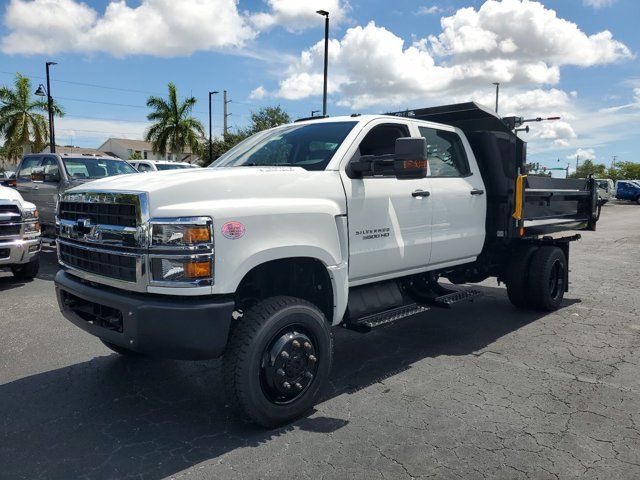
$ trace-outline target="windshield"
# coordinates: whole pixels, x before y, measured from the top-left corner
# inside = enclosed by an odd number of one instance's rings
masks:
[[[110,159],[80,158],[63,158],[63,162],[68,175],[73,179],[96,179],[111,176],[126,174],[137,173],[137,171],[130,165],[122,160]]]
[[[210,168],[221,167],[250,166],[296,166],[311,170],[324,170],[338,148],[357,122],[348,122],[325,122],[313,124],[291,125],[259,133],[245,140],[222,156],[210,166]]]
[[[190,167],[188,165],[180,164],[156,164],[156,167],[158,171],[168,170],[181,169],[185,169]]]

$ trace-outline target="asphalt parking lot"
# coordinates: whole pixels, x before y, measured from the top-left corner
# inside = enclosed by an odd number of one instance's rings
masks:
[[[229,479],[233,478],[360,479],[386,478],[623,479],[640,478],[640,274],[640,206],[627,204],[605,205],[597,233],[587,232],[572,246],[571,287],[560,310],[550,315],[517,312],[508,302],[505,289],[493,281],[482,284],[483,297],[450,311],[436,310],[365,335],[341,330],[335,333],[336,354],[331,386],[325,398],[309,416],[285,428],[269,432],[246,425],[231,416],[221,393],[218,362],[182,362],[144,359],[126,360],[108,351],[101,343],[68,323],[58,312],[52,281],[56,268],[52,250],[44,252],[41,272],[35,281],[23,284],[0,272],[0,479]]]

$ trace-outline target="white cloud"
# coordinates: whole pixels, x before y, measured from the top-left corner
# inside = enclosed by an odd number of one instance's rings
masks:
[[[56,135],[58,143],[66,143],[69,137],[73,137],[74,141],[80,139],[90,139],[100,143],[110,137],[137,139],[142,139],[148,126],[147,122],[134,122],[90,119],[86,118],[65,116],[56,120]]]
[[[614,0],[583,0],[583,4],[594,8],[597,9],[610,6],[616,1]]]
[[[299,31],[306,28],[315,27],[321,27],[324,23],[324,19],[319,16],[316,12],[320,10],[328,11],[330,15],[330,20],[332,24],[338,23],[345,19],[349,4],[341,0],[266,0],[270,8],[270,12],[263,12],[251,14],[250,18],[252,23],[260,30],[268,29],[278,25],[283,27],[290,31]]]
[[[138,6],[130,7],[123,1],[111,1],[102,15],[87,5],[75,0],[11,0],[6,9],[5,24],[9,32],[2,40],[1,46],[3,53],[16,54],[51,54],[63,51],[88,52],[105,52],[118,56],[141,54],[160,56],[188,55],[199,50],[213,50],[225,48],[241,47],[257,34],[237,9],[236,0],[143,0]]]
[[[566,157],[567,160],[574,160],[574,162],[578,156],[580,161],[590,160],[592,161],[596,159],[595,149],[591,148],[586,149],[578,148],[574,153],[567,156]]]
[[[436,5],[431,5],[433,6],[423,6],[418,9],[417,14],[420,15],[435,15],[443,12],[445,10],[440,7]]]
[[[251,91],[250,96],[249,94],[249,99],[255,100],[259,100],[264,99],[267,95],[268,93],[262,85],[258,86],[258,87]]]
[[[337,93],[336,104],[360,110],[375,105],[391,105],[405,108],[407,102],[456,95],[496,81],[518,88],[530,85],[554,85],[560,81],[560,68],[564,65],[589,66],[607,64],[632,57],[628,48],[605,31],[588,36],[574,24],[558,17],[554,11],[530,0],[488,0],[477,10],[471,7],[458,10],[454,15],[441,19],[442,31],[439,35],[420,39],[407,46],[402,38],[373,22],[348,29],[342,39],[333,39],[330,44],[330,91]],[[279,95],[288,99],[299,99],[321,94],[322,88],[323,41],[300,53],[298,60],[291,65],[280,84]]]

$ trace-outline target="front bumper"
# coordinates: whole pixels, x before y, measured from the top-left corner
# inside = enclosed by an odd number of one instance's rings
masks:
[[[56,296],[62,314],[78,327],[103,340],[124,348],[152,356],[179,359],[204,359],[217,357],[222,354],[226,345],[231,324],[234,301],[224,298],[210,297],[206,298],[194,297],[163,296],[131,292],[97,285],[81,280],[61,270],[55,277]]]
[[[0,266],[5,266],[22,264],[27,263],[36,258],[40,250],[40,237],[23,240],[0,240]]]

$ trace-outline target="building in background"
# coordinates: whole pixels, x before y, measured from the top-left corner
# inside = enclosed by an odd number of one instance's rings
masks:
[[[56,153],[65,154],[90,155],[105,156],[109,155],[105,152],[100,150],[89,148],[70,146],[62,146],[56,145]],[[39,153],[49,153],[51,148],[47,147]]]
[[[118,157],[127,161],[135,152],[139,155],[141,159],[154,160],[160,160],[177,161],[191,163],[198,163],[199,157],[193,154],[189,151],[178,154],[167,153],[166,155],[161,155],[153,152],[152,144],[147,141],[116,138],[110,138],[97,149],[100,151],[105,152],[110,155]]]

